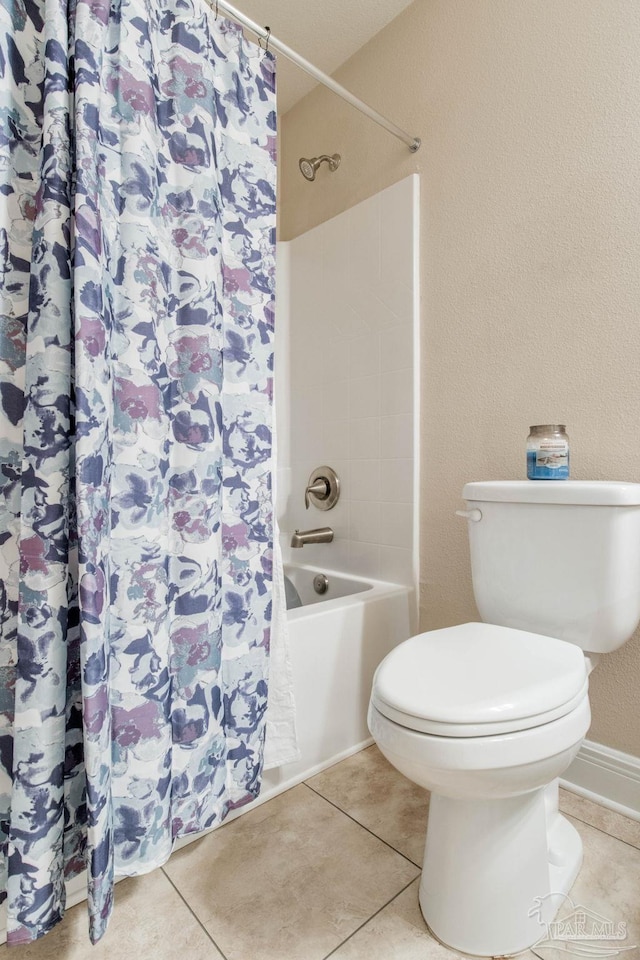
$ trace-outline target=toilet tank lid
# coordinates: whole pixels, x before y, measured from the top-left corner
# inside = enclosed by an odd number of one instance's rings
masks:
[[[565,480],[527,481],[480,481],[467,483],[463,490],[463,498],[468,501],[483,502],[508,502],[621,506],[640,505],[640,483],[616,481],[573,481]]]

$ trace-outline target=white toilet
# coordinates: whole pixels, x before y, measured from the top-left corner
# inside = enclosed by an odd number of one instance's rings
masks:
[[[625,644],[640,621],[640,483],[543,481],[471,482],[464,487],[470,541],[474,594],[483,623],[470,623],[420,634],[402,643],[382,661],[374,678],[368,719],[370,731],[384,756],[405,776],[431,791],[425,858],[420,888],[420,906],[431,932],[448,947],[477,956],[503,956],[527,949],[545,936],[545,925],[576,878],[583,855],[578,831],[558,812],[558,780],[576,755],[589,726],[588,676],[599,655]]]

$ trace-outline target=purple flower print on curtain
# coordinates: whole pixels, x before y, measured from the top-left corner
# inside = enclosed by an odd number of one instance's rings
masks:
[[[0,897],[7,900],[8,942],[32,941],[63,917],[65,881],[88,868],[91,939],[102,937],[112,907],[113,876],[143,874],[166,861],[176,837],[214,827],[232,809],[253,799],[260,790],[268,673],[272,534],[271,437],[275,215],[275,62],[225,19],[215,19],[203,0],[25,0],[0,6],[0,542]]]

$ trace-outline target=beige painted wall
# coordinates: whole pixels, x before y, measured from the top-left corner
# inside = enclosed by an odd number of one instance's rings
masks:
[[[336,74],[342,83],[424,141],[417,155],[325,90],[315,90],[284,117],[281,129],[281,234],[289,239],[414,171],[421,173],[422,399],[421,624],[426,629],[477,618],[471,588],[465,524],[452,516],[466,479],[523,477],[525,440],[530,423],[566,422],[571,439],[573,478],[640,479],[640,3],[636,0],[417,0]],[[639,636],[605,659],[592,678],[592,739],[640,756],[640,640]],[[342,154],[340,170],[331,176],[324,168],[313,185],[306,182],[297,171],[297,158],[326,152]]]

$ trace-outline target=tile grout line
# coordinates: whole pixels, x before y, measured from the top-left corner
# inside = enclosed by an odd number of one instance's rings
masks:
[[[216,942],[200,919],[191,907],[189,903],[177,886],[166,872],[162,866],[161,871],[181,899],[204,932],[224,960],[229,960]]]
[[[312,791],[314,794],[327,802],[340,812],[346,816],[352,821],[378,840],[402,857],[414,866],[421,870],[421,866],[396,848],[390,843],[380,837],[367,827],[335,803],[309,785],[308,781],[303,781],[302,784]]]
[[[566,812],[559,808],[560,814],[564,816],[578,821],[604,834],[604,835],[623,843],[631,848],[637,850],[640,854],[640,847],[633,843],[607,831],[597,826],[591,822],[580,817],[575,814]]]
[[[375,833],[347,812],[336,803],[330,800],[316,789],[312,787],[308,781],[302,781],[301,783],[306,786],[319,797],[325,800],[350,819],[389,847],[421,870],[421,866]],[[570,813],[559,807],[559,813],[564,816],[577,820],[609,837],[618,841],[640,852],[640,847],[636,844],[604,829],[581,817],[574,813]]]
[[[339,950],[381,912],[393,902],[413,884],[417,878],[414,878],[408,883],[361,924],[339,944],[326,955],[322,960],[327,960]]]

